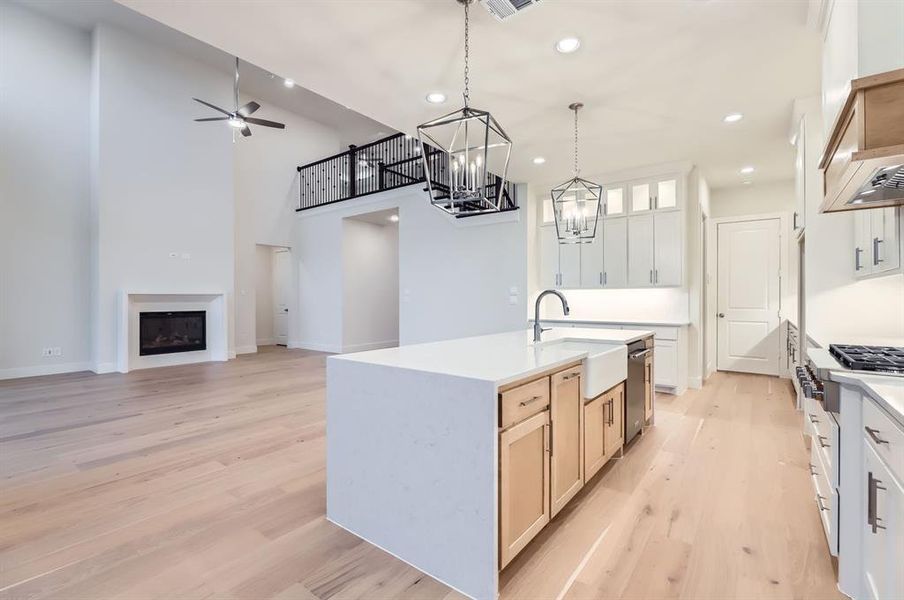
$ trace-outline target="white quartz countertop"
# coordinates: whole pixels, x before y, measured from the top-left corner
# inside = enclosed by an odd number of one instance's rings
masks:
[[[653,335],[652,331],[570,327],[549,329],[543,332],[542,341],[534,345],[532,329],[422,344],[416,344],[378,350],[330,356],[327,361],[351,361],[448,375],[493,382],[499,386],[584,359],[588,352],[554,343],[564,340],[611,344],[627,344]]]
[[[586,318],[574,316],[558,316],[556,317],[541,317],[541,323],[548,323],[589,324],[610,324],[640,326],[682,327],[689,325],[689,321],[671,320],[647,320],[643,321],[637,320],[615,319]],[[534,319],[530,318],[528,322],[532,323]]]
[[[857,385],[870,396],[896,420],[903,430],[904,428],[904,377],[888,376],[840,371],[834,371],[830,374],[832,380],[840,383]]]

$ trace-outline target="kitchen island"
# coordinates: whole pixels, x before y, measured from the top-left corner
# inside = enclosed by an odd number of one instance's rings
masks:
[[[652,338],[651,331],[566,328],[545,331],[542,342],[534,343],[529,330],[328,357],[327,364],[327,518],[470,597],[491,599],[497,596],[498,573],[613,454],[622,451],[627,345]],[[646,422],[652,422],[652,397],[650,393]]]

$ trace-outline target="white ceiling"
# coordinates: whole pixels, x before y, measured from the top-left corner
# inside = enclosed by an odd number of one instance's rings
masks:
[[[110,0],[74,0],[66,2],[58,0],[19,0],[20,4],[34,9],[83,29],[90,30],[98,23],[108,23],[169,48],[173,51],[218,69],[231,79],[234,67],[234,56],[148,18]],[[346,108],[322,96],[300,86],[289,89],[283,85],[283,79],[266,70],[248,62],[241,62],[240,67],[240,87],[242,96],[258,100],[263,106],[258,116],[267,118],[266,105],[276,105],[302,116],[327,125],[337,130],[342,144],[360,143],[394,133],[391,128]],[[232,102],[232,98],[222,98],[219,105],[229,107]],[[199,108],[199,116],[203,116],[203,108]],[[218,99],[206,98],[216,104]]]
[[[472,8],[472,105],[492,111],[514,140],[511,179],[545,184],[570,177],[572,136],[570,101],[582,101],[582,171],[589,175],[672,161],[691,161],[699,165],[713,187],[738,185],[745,178],[737,173],[743,165],[755,165],[754,183],[791,178],[793,171],[792,149],[787,140],[793,99],[819,93],[820,46],[817,34],[806,27],[807,0],[633,0],[548,0],[503,23],[496,21],[481,6]],[[418,124],[460,105],[462,58],[462,9],[455,0],[337,0],[184,2],[179,0],[117,0],[123,4],[219,48],[298,81],[302,85],[391,127],[412,133]],[[556,40],[570,34],[582,38],[582,48],[574,55],[560,55],[552,49]],[[428,105],[423,96],[436,89],[450,96],[445,106]],[[745,114],[744,121],[728,127],[721,117],[735,110]],[[532,165],[533,156],[547,157],[544,167]]]

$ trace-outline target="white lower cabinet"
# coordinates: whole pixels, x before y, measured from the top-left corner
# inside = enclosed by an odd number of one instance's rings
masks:
[[[656,386],[677,387],[678,381],[678,362],[677,341],[669,340],[658,340],[654,338],[654,382]]]
[[[904,490],[874,449],[871,441],[865,438],[862,486],[862,511],[861,518],[863,553],[863,575],[862,588],[867,598],[880,600],[904,598]]]

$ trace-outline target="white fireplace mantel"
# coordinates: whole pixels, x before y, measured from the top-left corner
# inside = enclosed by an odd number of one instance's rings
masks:
[[[120,293],[116,356],[117,371],[124,373],[137,369],[201,362],[228,360],[228,321],[225,292],[217,291],[168,292],[137,290],[122,290]],[[139,356],[139,316],[141,311],[186,311],[191,310],[206,310],[207,350],[147,356]]]

